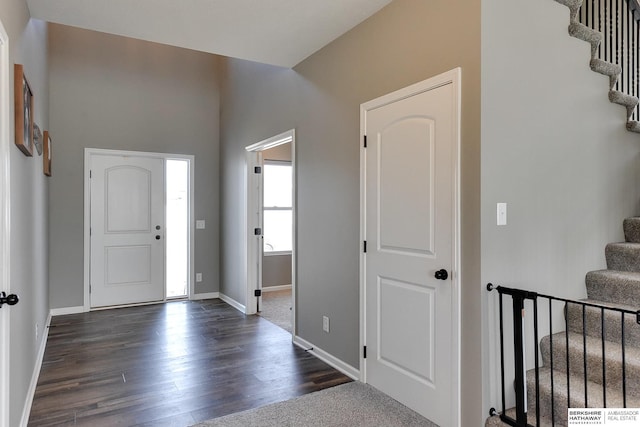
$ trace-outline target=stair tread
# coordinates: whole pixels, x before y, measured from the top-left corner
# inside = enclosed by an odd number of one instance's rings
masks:
[[[606,407],[613,408],[624,408],[623,401],[622,391],[617,389],[607,388],[606,393],[607,403],[605,407],[603,400],[603,385],[587,380],[586,385],[588,392],[588,403],[587,407],[598,408]],[[585,382],[582,375],[570,375],[570,387],[571,391],[570,396],[570,407],[575,408],[584,407],[584,398]],[[567,377],[565,372],[554,370],[553,378],[554,384],[555,400],[558,401],[561,395],[566,400],[567,392]],[[551,370],[547,367],[539,368],[539,387],[541,394],[545,393],[548,395],[551,391]],[[527,371],[527,382],[533,392],[529,399],[535,399],[535,369]],[[627,403],[626,407],[640,407],[640,396],[627,393]]]
[[[592,70],[601,74],[608,76],[617,76],[622,73],[622,69],[619,65],[597,58],[595,58],[590,61],[590,66]]]
[[[640,309],[640,307],[633,305],[621,303],[617,303],[602,301],[597,299],[593,299],[587,298],[579,301],[587,303],[606,307],[610,308],[614,308],[631,311],[636,312]],[[596,307],[592,307],[596,309]]]
[[[598,31],[593,29],[578,22],[572,22],[569,26],[569,34],[574,37],[588,42],[592,44],[600,43],[602,39],[602,34]]]
[[[628,365],[636,365],[640,368],[640,347],[627,344],[625,347],[625,363]],[[586,335],[586,349],[587,355],[602,357],[602,348],[601,339]],[[620,348],[620,343],[605,339],[605,357],[613,359],[616,356],[615,360],[621,361],[621,354],[613,353]],[[569,349],[578,349],[582,354],[583,348],[583,334],[569,331]],[[559,343],[566,346],[565,331],[563,331],[552,335],[554,344]],[[618,360],[617,356],[620,356]]]
[[[634,346],[628,343],[624,345],[624,351],[621,343],[588,335],[584,336],[580,333],[570,332],[566,335],[564,331],[542,338],[540,348],[543,366],[551,367],[552,362],[554,370],[566,372],[568,364],[571,375],[585,376],[590,381],[601,385],[606,382],[607,387],[621,389],[625,383],[628,393],[640,394],[640,347]],[[552,340],[554,346],[550,345]]]
[[[631,120],[629,120],[626,126],[629,131],[637,133],[640,133],[640,122]]]
[[[616,90],[609,90],[609,98],[610,102],[611,102],[632,108],[638,105],[639,101],[637,97],[630,95],[624,93]]]
[[[585,326],[587,335],[598,338],[602,337],[602,312],[599,307],[585,306],[585,318],[583,324],[582,311],[582,307],[577,304],[567,304],[566,309],[566,318],[568,330],[581,335],[583,332],[583,325]],[[610,310],[604,310],[605,333],[605,337],[610,341],[618,343],[622,342],[622,316],[621,312]],[[640,348],[640,326],[636,322],[636,314],[625,314],[624,317],[624,332],[626,345],[631,345]],[[626,310],[632,313],[635,313],[640,307],[612,302],[605,302],[599,299],[587,299],[582,301],[609,308],[616,308]],[[603,288],[605,294],[619,294],[618,290],[609,288]]]
[[[588,272],[587,276],[591,278],[600,278],[612,280],[617,281],[634,282],[638,282],[640,285],[640,272],[634,271],[630,271],[607,269],[601,269]],[[640,243],[636,243],[633,245],[637,245],[640,250]]]

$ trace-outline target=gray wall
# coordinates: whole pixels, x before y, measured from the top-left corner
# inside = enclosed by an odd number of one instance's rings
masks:
[[[50,212],[51,216],[50,265],[51,307],[83,306],[83,175],[84,147],[195,155],[195,218],[206,220],[207,229],[195,231],[195,270],[203,273],[204,281],[196,284],[196,293],[219,291],[219,149],[218,138],[219,96],[217,84],[217,57],[208,54],[53,24],[49,32],[50,54],[51,126],[55,144],[54,175],[51,180]]]
[[[11,334],[10,339],[10,426],[19,425],[30,381],[35,367],[37,354],[43,338],[43,332],[49,311],[48,270],[48,217],[47,212],[48,180],[43,174],[43,161],[34,148],[34,157],[26,157],[14,144],[14,125],[12,120],[11,127],[10,155],[11,181],[11,240],[10,291],[19,295],[20,303],[14,307],[1,309],[10,311]],[[9,37],[11,63],[22,63],[34,95],[35,107],[34,120],[43,130],[48,129],[48,96],[46,24],[40,21],[31,20],[25,0],[3,0],[0,4],[0,17]],[[2,96],[10,96],[13,118],[13,84],[11,84],[11,92]],[[11,65],[11,82],[13,82],[13,66]],[[39,336],[34,335],[37,324]]]
[[[269,255],[263,257],[262,272],[262,284],[263,288],[266,288],[274,286],[288,285],[292,284],[292,258],[291,254],[285,254],[281,255]]]
[[[292,255],[267,255],[263,256],[262,267],[262,286],[267,287],[292,284]],[[287,143],[262,151],[261,153],[264,160],[288,161],[292,161],[291,150],[291,143]]]
[[[479,0],[451,1],[396,0],[380,12],[291,70],[236,60],[226,60],[222,78],[221,161],[222,173],[222,270],[221,291],[240,302],[245,303],[246,270],[243,251],[245,235],[243,220],[245,160],[244,147],[292,128],[296,129],[297,193],[298,200],[297,323],[298,335],[356,368],[359,363],[359,194],[359,105],[366,101],[459,66],[463,69],[462,138],[462,371],[463,425],[480,425],[487,409],[481,406],[480,315],[481,288],[479,267],[480,231],[480,4]],[[329,315],[334,326],[331,334],[322,333],[322,315]]]
[[[482,284],[489,282],[566,297],[579,298],[586,296],[584,277],[587,272],[605,267],[604,247],[607,242],[623,240],[622,219],[639,213],[640,163],[640,136],[624,131],[624,108],[610,103],[607,98],[608,79],[589,70],[589,44],[567,36],[568,9],[552,1],[502,0],[483,0],[482,29]],[[482,395],[492,397],[484,406],[498,405],[499,373],[495,315],[484,319],[485,390]],[[496,226],[496,202],[508,202],[508,226]],[[482,298],[486,313],[496,313],[497,295],[484,292]]]

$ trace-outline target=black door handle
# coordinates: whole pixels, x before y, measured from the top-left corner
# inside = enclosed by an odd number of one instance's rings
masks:
[[[11,294],[7,296],[5,292],[3,291],[4,292],[0,292],[0,308],[5,304],[12,306],[18,303],[19,299],[17,295],[13,294]]]
[[[435,278],[441,280],[445,280],[448,278],[448,274],[447,270],[443,269],[440,270],[435,272]]]
[[[155,238],[156,240],[160,240],[161,238],[161,236],[160,235],[156,235]]]

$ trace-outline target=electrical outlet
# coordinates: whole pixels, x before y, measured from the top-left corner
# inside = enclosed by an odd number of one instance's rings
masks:
[[[327,316],[323,316],[323,330],[324,332],[329,333],[330,331],[330,326],[329,319]]]
[[[196,282],[202,282],[202,273],[196,273]]]

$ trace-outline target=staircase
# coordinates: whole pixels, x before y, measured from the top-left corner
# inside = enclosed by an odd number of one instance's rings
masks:
[[[568,302],[565,307],[566,331],[546,336],[540,340],[541,367],[538,372],[539,378],[540,426],[552,426],[552,416],[556,426],[567,426],[567,408],[603,408],[640,407],[640,326],[636,321],[635,313],[640,307],[640,217],[624,219],[625,242],[607,244],[605,251],[607,269],[589,272],[586,276],[587,299],[582,301],[591,305],[585,306]],[[535,427],[536,399],[535,369],[527,372],[528,422]],[[505,426],[498,417],[489,417],[485,426]],[[615,309],[629,310],[635,314],[623,314]],[[515,419],[514,411],[510,410],[507,414]],[[608,310],[599,307],[613,308]]]
[[[616,0],[618,5],[608,10],[605,2],[590,0],[554,0],[568,7],[570,12],[570,22],[568,30],[570,35],[591,44],[591,55],[590,66],[593,71],[609,77],[609,101],[626,107],[626,127],[628,131],[640,133],[640,114],[639,101],[640,91],[639,58],[639,43],[640,37],[638,31],[640,16],[640,0]]]

